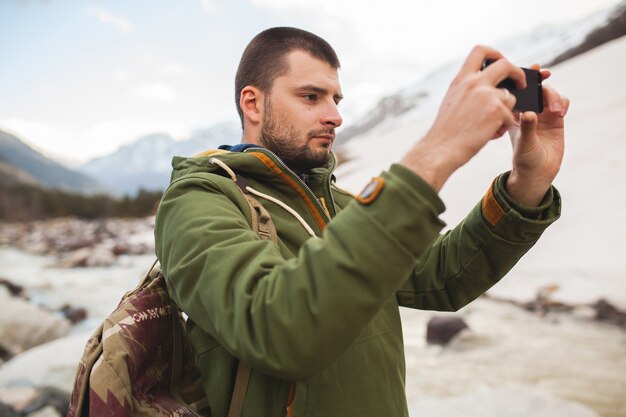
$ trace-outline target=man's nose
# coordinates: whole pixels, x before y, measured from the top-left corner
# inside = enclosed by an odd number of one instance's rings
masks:
[[[326,111],[324,116],[321,121],[324,125],[335,128],[340,127],[343,121],[340,114],[336,103],[332,102],[328,107]]]

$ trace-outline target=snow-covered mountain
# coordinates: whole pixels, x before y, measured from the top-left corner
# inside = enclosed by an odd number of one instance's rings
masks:
[[[171,171],[171,160],[174,155],[191,156],[205,150],[215,148],[220,145],[235,143],[240,140],[241,130],[236,123],[223,123],[210,128],[193,133],[189,139],[182,141],[176,141],[168,135],[162,134],[154,134],[143,137],[131,144],[124,146],[115,152],[107,156],[95,159],[80,167],[79,170],[95,178],[120,194],[133,195],[141,189],[150,190],[163,190],[168,185]]]

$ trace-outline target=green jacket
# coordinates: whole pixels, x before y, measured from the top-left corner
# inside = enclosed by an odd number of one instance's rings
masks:
[[[174,157],[172,183],[164,195],[156,217],[156,251],[174,300],[189,317],[189,334],[199,359],[205,389],[214,417],[226,417],[235,375],[234,356],[253,365],[244,407],[244,417],[284,416],[291,380],[296,382],[294,417],[408,416],[404,387],[405,367],[402,331],[398,306],[437,310],[457,310],[476,298],[502,278],[560,214],[560,198],[553,188],[539,209],[515,208],[503,192],[503,176],[498,178],[487,193],[459,226],[440,236],[444,224],[439,218],[445,207],[432,188],[407,169],[397,164],[381,174],[384,184],[378,196],[367,204],[356,202],[350,194],[335,187],[332,175],[334,159],[324,168],[314,169],[305,176],[306,184],[270,152],[262,149],[250,149],[242,153],[216,151],[213,156],[247,179],[255,189],[287,204],[302,217],[319,238],[311,238],[301,223],[283,207],[263,198],[258,198],[271,215],[278,232],[278,244],[260,239],[251,229],[247,203],[239,189],[222,168],[211,162],[211,153],[195,158]]]

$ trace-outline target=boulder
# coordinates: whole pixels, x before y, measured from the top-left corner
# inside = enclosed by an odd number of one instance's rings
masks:
[[[22,417],[21,415],[10,406],[1,402],[0,403],[0,417]]]
[[[437,316],[430,319],[427,326],[427,331],[426,338],[428,344],[436,344],[445,345],[449,343],[461,330],[469,328],[463,319],[457,316],[451,316],[447,315],[445,316]]]
[[[116,261],[116,256],[111,250],[103,246],[98,246],[93,248],[87,247],[70,252],[63,256],[61,260],[52,267],[58,268],[96,267],[107,267],[113,265]]]
[[[2,286],[6,287],[10,294],[14,296],[22,296],[24,292],[24,287],[20,285],[14,283],[9,280],[2,278],[0,278],[0,286]]]
[[[605,299],[601,299],[592,306],[595,311],[595,320],[601,321],[613,324],[626,329],[626,312],[620,310],[606,300]]]
[[[61,307],[60,312],[73,324],[79,323],[87,318],[87,310],[81,307],[77,308],[71,306],[66,304]]]
[[[36,346],[67,335],[70,329],[70,322],[23,299],[11,296],[5,288],[0,287],[0,303],[2,307],[0,311],[0,342],[1,350],[14,355]]]
[[[60,389],[52,387],[43,387],[38,390],[38,395],[33,403],[21,410],[23,414],[27,414],[29,417],[39,413],[43,416],[65,416],[69,408],[70,399],[70,395],[69,391],[60,390]]]
[[[0,388],[0,402],[10,406],[13,409],[20,412],[34,403],[38,396],[38,392],[35,388],[28,386],[20,386],[16,387]]]
[[[71,392],[79,361],[83,353],[85,345],[93,330],[69,336],[38,346],[20,354],[4,364],[0,369],[0,387],[23,385],[38,387],[48,386],[53,387],[65,392]]]
[[[62,416],[66,415],[69,408],[70,393],[51,387],[36,388],[29,386],[15,386],[17,387],[0,388],[0,402],[8,406],[19,415],[24,416]],[[0,417],[3,415],[0,411]]]

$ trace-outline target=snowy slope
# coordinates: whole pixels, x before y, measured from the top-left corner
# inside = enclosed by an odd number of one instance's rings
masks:
[[[572,301],[591,301],[604,296],[626,307],[626,261],[622,254],[626,253],[626,224],[622,215],[626,201],[626,164],[623,160],[626,150],[626,91],[622,86],[626,65],[626,37],[622,37],[552,68],[553,76],[547,83],[572,99],[572,106],[567,118],[567,145],[565,161],[556,183],[563,196],[564,204],[562,219],[551,227],[542,239],[505,280],[493,289],[496,294],[526,299],[533,297],[538,287],[557,282],[562,288],[555,296]],[[345,146],[352,160],[339,168],[338,184],[356,192],[371,177],[399,158],[428,128],[434,117],[436,105],[456,70],[449,67],[419,84],[434,86],[423,107],[386,120],[376,128],[349,141]],[[507,136],[491,143],[476,157],[452,176],[440,194],[448,207],[443,219],[454,226],[480,198],[496,175],[510,168],[510,145]]]

